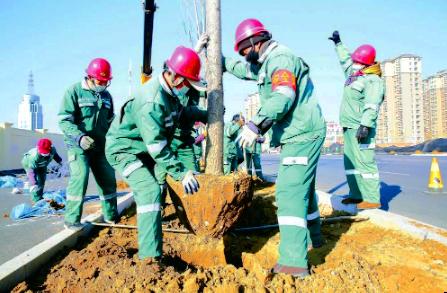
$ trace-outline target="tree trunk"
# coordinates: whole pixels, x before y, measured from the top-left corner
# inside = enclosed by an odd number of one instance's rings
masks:
[[[215,175],[223,175],[223,94],[222,71],[221,34],[221,17],[220,0],[206,0],[206,30],[210,38],[207,49],[207,64],[206,75],[208,86],[207,90],[208,98],[208,128],[207,145],[206,166],[205,173]]]

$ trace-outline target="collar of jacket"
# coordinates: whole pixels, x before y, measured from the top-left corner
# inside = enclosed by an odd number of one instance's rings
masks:
[[[378,62],[361,70],[363,74],[374,74],[380,76],[382,75],[380,63]]]
[[[163,75],[163,73],[161,73],[158,78],[159,78],[159,82],[164,91],[171,96],[174,96],[171,89],[170,88],[167,83]]]
[[[278,45],[278,43],[277,42],[273,40],[269,40],[262,45],[260,50],[259,52],[260,56],[258,60],[258,63],[262,64],[266,59],[273,49],[277,47]]]
[[[91,92],[91,90],[88,85],[87,82],[86,78],[83,78],[81,82],[81,85],[82,89],[86,90],[90,90]]]

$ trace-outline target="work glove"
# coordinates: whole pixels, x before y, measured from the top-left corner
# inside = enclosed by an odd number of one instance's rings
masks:
[[[80,147],[84,150],[89,150],[93,148],[95,144],[93,139],[90,137],[86,135],[84,137],[83,135],[79,143]]]
[[[242,148],[251,147],[255,141],[258,137],[260,131],[256,125],[251,121],[250,121],[242,127],[242,131],[236,139],[236,143],[237,141]]]
[[[199,38],[194,48],[195,52],[200,53],[204,47],[205,48],[207,45],[209,40],[209,36],[205,33],[203,33]]]
[[[193,171],[190,170],[186,172],[186,173],[182,180],[182,184],[185,192],[187,194],[192,194],[198,191],[200,186],[199,187],[199,183],[195,177]]]
[[[368,138],[369,131],[369,127],[361,125],[360,125],[357,131],[356,136],[357,139],[360,144],[363,140],[364,140]]]
[[[335,45],[339,44],[341,41],[340,36],[338,31],[337,30],[333,32],[332,36],[328,38],[328,39],[333,41]]]

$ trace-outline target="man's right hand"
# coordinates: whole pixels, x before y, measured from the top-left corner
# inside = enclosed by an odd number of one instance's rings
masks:
[[[328,38],[328,39],[333,41],[335,45],[336,45],[341,42],[340,36],[338,31],[337,30],[333,32],[332,36]]]
[[[194,172],[190,170],[186,172],[186,173],[182,180],[182,184],[185,192],[187,194],[191,194],[191,195],[198,191],[200,187],[198,182],[194,175]]]
[[[90,137],[86,135],[82,137],[79,143],[80,147],[84,150],[88,150],[92,149],[95,145],[95,144],[94,140]]]

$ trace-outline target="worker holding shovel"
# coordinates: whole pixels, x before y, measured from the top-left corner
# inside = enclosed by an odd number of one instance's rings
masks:
[[[193,121],[200,110],[196,107],[188,106],[190,89],[202,90],[204,87],[199,76],[201,64],[199,56],[194,50],[181,46],[176,48],[172,55],[166,62],[166,67],[158,77],[152,79],[144,84],[136,91],[135,95],[124,104],[107,134],[106,149],[106,155],[109,162],[122,176],[132,189],[137,206],[137,215],[139,258],[157,270],[161,269],[162,243],[161,206],[161,191],[155,173],[155,165],[161,168],[175,180],[181,181],[186,194],[192,194],[198,191],[200,185],[194,175],[194,171],[186,168],[173,152],[171,148],[171,143],[176,130],[179,126],[180,121]]]
[[[349,197],[343,200],[343,204],[357,204],[358,209],[369,209],[380,208],[379,175],[375,155],[375,141],[377,120],[380,106],[384,98],[384,82],[381,78],[381,71],[380,64],[375,62],[376,50],[370,45],[362,45],[351,54],[341,41],[339,31],[334,31],[330,38],[334,43],[346,79],[340,111],[340,124],[343,128],[344,140],[344,163],[347,180],[350,190]]]
[[[258,137],[272,128],[272,146],[281,146],[281,160],[276,187],[276,199],[278,207],[278,220],[280,231],[279,260],[273,269],[273,273],[284,273],[300,277],[309,276],[307,251],[309,230],[313,247],[322,246],[319,211],[315,191],[316,170],[321,148],[325,137],[326,127],[317,99],[313,95],[313,84],[309,75],[309,66],[299,57],[293,54],[291,50],[271,39],[271,34],[258,19],[246,19],[240,23],[236,30],[235,51],[245,58],[247,62],[236,61],[229,58],[223,58],[226,71],[241,79],[257,81],[261,107],[251,121],[244,125],[238,139],[242,147],[252,146]]]
[[[62,164],[62,158],[58,154],[55,147],[52,144],[51,140],[44,138],[38,140],[36,148],[33,148],[24,154],[22,161],[22,165],[26,172],[30,186],[30,191],[32,195],[32,201],[36,202],[42,199],[46,178],[47,168],[50,163],[53,159],[58,163],[61,168]]]

